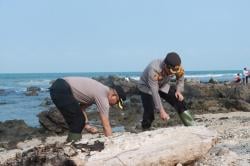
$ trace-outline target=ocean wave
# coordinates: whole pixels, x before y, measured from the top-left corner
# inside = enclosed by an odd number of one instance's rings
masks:
[[[4,87],[0,87],[0,96],[3,96],[11,94],[16,93],[15,88],[13,87],[7,87],[9,88]]]
[[[2,95],[17,94],[22,94],[26,92],[27,91],[27,87],[5,87],[1,86],[0,89],[2,92],[0,94]],[[40,88],[40,92],[48,92],[49,88],[48,90],[48,87],[42,87],[36,86]]]
[[[199,74],[195,75],[185,75],[185,78],[210,78],[213,77],[211,78],[216,77],[222,77],[225,75],[223,74],[204,74],[198,75]]]
[[[190,75],[188,74],[183,77],[187,78],[225,78],[232,77],[236,75],[235,73],[230,73],[226,74],[192,74]],[[138,80],[141,78],[138,76],[132,76],[130,77],[125,77],[126,80],[129,80],[129,78],[136,80]]]
[[[0,89],[3,90],[8,90],[15,89],[15,87],[13,86],[0,86]]]
[[[50,84],[51,80],[50,80],[44,79],[46,80],[30,80],[20,81],[16,83],[21,86],[27,86],[25,87],[30,86],[48,86]]]
[[[124,78],[128,81],[131,79],[135,80],[139,80],[141,78],[137,76],[132,76],[130,77],[126,77]]]

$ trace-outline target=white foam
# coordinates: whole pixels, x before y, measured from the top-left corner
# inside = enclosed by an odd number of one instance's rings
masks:
[[[26,81],[22,81],[18,82],[18,85],[25,86],[45,86],[49,85],[49,84],[51,80],[28,80]]]
[[[224,74],[200,74],[202,75],[196,74],[198,75],[185,75],[185,78],[205,78],[210,77],[208,78],[215,77],[223,77]]]

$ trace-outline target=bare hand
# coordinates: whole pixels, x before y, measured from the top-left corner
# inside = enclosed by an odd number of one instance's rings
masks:
[[[86,124],[84,128],[88,133],[94,134],[98,133],[98,129],[95,127],[88,124]]]
[[[160,118],[165,121],[166,121],[170,119],[169,115],[164,111],[166,110],[161,110],[160,113]]]
[[[175,95],[176,97],[179,101],[183,101],[184,97],[183,96],[180,92],[176,91]]]

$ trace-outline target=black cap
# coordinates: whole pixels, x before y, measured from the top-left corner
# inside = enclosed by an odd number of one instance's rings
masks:
[[[173,66],[179,66],[181,63],[181,59],[178,54],[174,52],[171,52],[167,54],[165,60],[164,58],[164,62],[167,66],[168,65],[175,67]]]
[[[119,108],[123,109],[123,101],[127,100],[126,99],[126,94],[123,89],[122,87],[117,85],[118,86],[114,86],[111,88],[115,89],[119,97],[119,101],[118,104]]]

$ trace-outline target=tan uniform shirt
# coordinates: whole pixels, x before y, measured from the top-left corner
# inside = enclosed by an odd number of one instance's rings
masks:
[[[138,86],[139,90],[145,93],[152,95],[155,106],[155,111],[160,111],[161,108],[163,108],[160,96],[159,95],[159,91],[161,91],[167,94],[170,88],[170,80],[176,75],[173,75],[175,74],[166,76],[160,81],[158,81],[158,76],[162,71],[163,60],[159,59],[156,60],[152,61],[145,69],[142,74],[138,83]],[[177,78],[176,83],[176,90],[182,92],[184,89],[184,75],[179,78]]]
[[[97,106],[98,111],[108,117],[110,105],[109,104],[108,97],[109,87],[108,87],[97,81],[90,78],[82,77],[64,77],[63,79],[70,85],[73,95],[80,103],[87,107],[93,104],[96,104]]]

